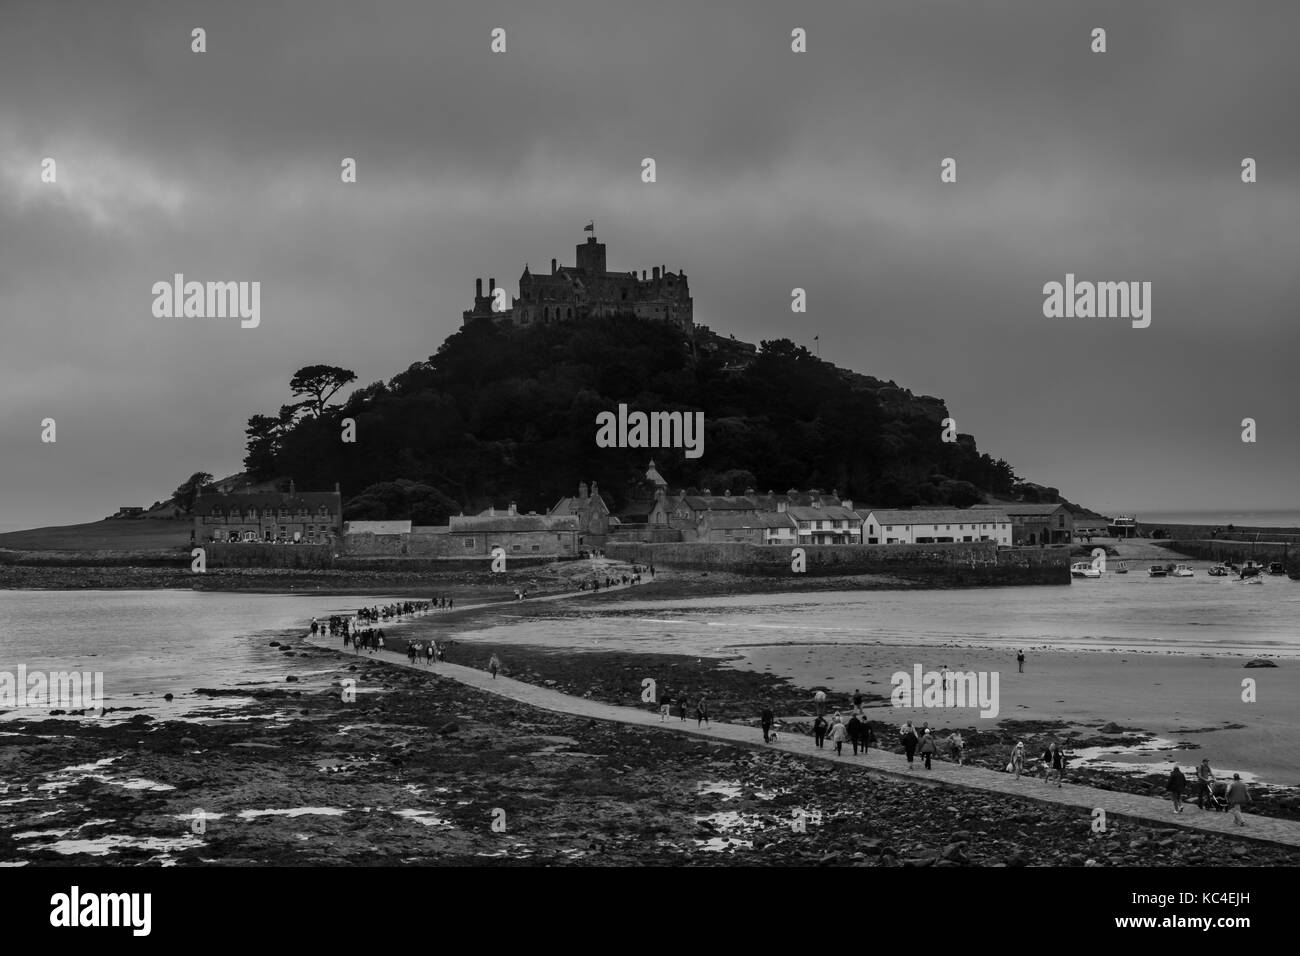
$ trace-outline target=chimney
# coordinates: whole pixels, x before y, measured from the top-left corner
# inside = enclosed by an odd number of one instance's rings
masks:
[[[814,508],[822,508],[822,503],[820,495],[814,495],[811,500],[811,506]]]
[[[784,500],[778,500],[777,503],[777,509],[776,509],[778,513],[786,513],[787,509],[787,502]]]
[[[508,507],[508,516],[517,516],[517,508],[516,503],[512,501]]]
[[[476,279],[476,298],[481,300],[482,296],[482,278],[480,277]]]
[[[488,510],[489,512],[489,516],[494,517],[496,516],[495,508],[494,505],[490,505]]]
[[[641,277],[642,281],[646,281],[646,270],[643,269],[641,273]]]
[[[704,488],[702,491],[702,495],[707,496],[711,496],[712,493],[710,488]]]
[[[654,267],[652,271],[653,279],[657,281],[660,279],[660,267]]]
[[[731,497],[732,495],[731,489],[727,488],[724,492],[724,497]]]
[[[850,499],[844,499],[841,504],[844,509],[851,511],[853,510],[853,501]]]
[[[296,494],[296,488],[295,484],[294,479],[290,478],[289,494],[292,495]]]
[[[551,264],[551,274],[553,275],[557,273],[557,259],[552,257]]]
[[[495,278],[489,278],[489,296],[493,296],[495,293],[495,289],[497,288]]]
[[[588,496],[588,485],[584,482],[580,482],[578,489],[578,498],[581,500],[585,500]]]

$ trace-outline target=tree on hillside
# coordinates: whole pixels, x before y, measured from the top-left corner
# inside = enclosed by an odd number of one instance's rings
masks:
[[[350,370],[335,366],[323,365],[314,365],[301,368],[291,377],[290,388],[295,397],[307,396],[299,406],[311,411],[314,417],[319,418],[324,411],[329,399],[343,387],[357,379],[356,374]]]
[[[173,498],[182,509],[187,512],[191,511],[198,493],[212,482],[214,476],[205,472],[199,472],[192,475],[174,491]]]
[[[245,433],[247,437],[246,444],[246,453],[243,462],[246,469],[255,479],[264,479],[272,476],[275,471],[275,458],[278,448],[281,423],[277,417],[257,414],[249,418]]]

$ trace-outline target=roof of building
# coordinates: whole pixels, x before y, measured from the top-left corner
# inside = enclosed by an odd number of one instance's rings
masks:
[[[565,514],[579,515],[583,504],[598,502],[606,514],[611,513],[608,504],[600,493],[584,499],[576,496],[563,497],[547,512],[552,515]]]
[[[798,520],[862,520],[863,515],[854,510],[845,508],[840,504],[834,505],[808,506],[789,506],[786,511]]]
[[[754,511],[758,509],[758,505],[753,499],[743,496],[685,495],[680,502],[685,504],[691,509],[697,511]]]
[[[302,509],[314,510],[323,505],[332,511],[339,511],[342,496],[337,492],[302,492],[293,494],[276,492],[214,494],[200,495],[195,501],[193,513],[200,516],[210,515],[216,509],[227,511],[234,509],[241,511],[253,508],[260,510],[270,508],[295,510]]]
[[[980,504],[972,506],[973,509],[990,510],[996,510],[1015,516],[1050,515],[1066,506],[1062,503],[1044,503]]]
[[[702,519],[702,525],[708,529],[763,529],[781,527],[796,528],[795,522],[788,513],[768,512],[759,512],[751,515],[708,513]]]
[[[356,534],[369,533],[378,535],[393,534],[409,534],[412,528],[411,520],[350,521],[344,523],[344,534]]]
[[[452,516],[449,520],[449,533],[505,533],[578,531],[578,517],[574,515],[514,515],[501,514],[493,516]]]
[[[1005,513],[991,509],[913,509],[877,509],[868,512],[868,516],[874,516],[878,523],[896,525],[971,523],[1009,523],[1010,519]]]

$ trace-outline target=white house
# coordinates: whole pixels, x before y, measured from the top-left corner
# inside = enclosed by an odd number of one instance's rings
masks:
[[[1003,546],[1012,545],[1012,527],[1010,518],[1003,512],[990,509],[929,509],[895,510],[870,510],[864,523],[864,544],[917,544],[992,541]]]
[[[839,505],[826,504],[818,497],[814,497],[810,506],[787,505],[783,502],[778,502],[778,510],[787,514],[798,523],[798,544],[805,545],[862,544],[862,515],[853,510],[851,500],[845,500]]]

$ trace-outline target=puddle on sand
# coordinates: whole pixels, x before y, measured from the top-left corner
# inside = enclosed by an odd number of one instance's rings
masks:
[[[1168,774],[1176,762],[1191,780],[1201,758],[1194,751],[1175,741],[1160,737],[1151,737],[1133,745],[1087,747],[1068,752],[1069,766],[1112,771],[1130,774]],[[1231,779],[1232,773],[1238,773],[1247,785],[1257,783],[1257,775],[1249,772],[1214,767],[1216,780]]]
[[[433,811],[408,808],[392,811],[395,815],[430,827],[437,826],[452,827],[451,821],[437,817]]]
[[[295,817],[309,815],[343,816],[348,810],[336,808],[321,808],[305,807],[301,808],[246,810],[241,811],[237,814],[238,818],[245,821],[266,816],[278,816]]]
[[[138,837],[123,835],[111,835],[89,839],[61,840],[55,843],[42,846],[22,847],[20,851],[48,850],[64,855],[85,854],[103,856],[122,849],[141,849],[171,852],[203,845],[202,840],[187,836],[176,838]]]
[[[118,755],[97,760],[91,763],[69,766],[48,774],[49,780],[36,786],[38,791],[59,791],[64,790],[86,779],[92,779],[109,785],[118,786],[131,790],[146,790],[154,792],[175,790],[173,786],[142,778],[121,776],[116,777],[103,771],[119,759]]]

